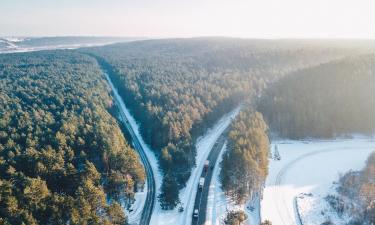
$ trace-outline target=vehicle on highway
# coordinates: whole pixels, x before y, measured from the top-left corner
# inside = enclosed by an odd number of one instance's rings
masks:
[[[198,218],[199,212],[199,210],[197,209],[195,209],[193,214],[193,218]]]
[[[199,189],[203,189],[203,185],[204,185],[205,178],[201,177],[199,181],[199,186],[198,184]]]
[[[206,160],[204,164],[204,171],[207,172],[209,167],[209,160]]]

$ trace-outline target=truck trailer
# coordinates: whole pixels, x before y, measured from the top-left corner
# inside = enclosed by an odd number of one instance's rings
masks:
[[[198,184],[199,189],[203,189],[205,178],[201,177],[199,181],[199,186]]]

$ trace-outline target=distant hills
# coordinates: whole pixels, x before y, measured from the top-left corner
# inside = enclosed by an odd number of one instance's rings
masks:
[[[100,37],[78,36],[66,36],[64,37],[0,37],[0,53],[6,53],[23,52],[43,50],[60,49],[73,49],[81,47],[99,46],[109,44],[139,40],[145,39],[146,38],[134,37],[131,38],[127,37]]]

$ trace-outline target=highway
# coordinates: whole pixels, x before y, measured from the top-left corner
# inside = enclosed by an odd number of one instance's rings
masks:
[[[122,98],[118,94],[113,85],[107,73],[105,73],[108,82],[111,87],[114,94],[113,98],[114,98],[115,102],[118,107],[119,113],[122,121],[129,133],[132,139],[133,145],[138,153],[143,164],[145,169],[147,180],[147,195],[145,203],[140,220],[139,225],[149,225],[155,204],[155,185],[154,174],[148,159],[142,146],[138,138],[128,120],[125,113],[124,113],[122,105],[124,105]]]
[[[228,128],[224,131],[216,142],[209,154],[207,159],[209,162],[209,168],[207,169],[207,173],[203,168],[203,170],[200,176],[205,178],[205,183],[204,181],[203,189],[199,189],[197,192],[194,205],[194,210],[197,209],[199,210],[198,218],[192,218],[192,225],[203,225],[205,222],[206,218],[207,204],[209,189],[213,174],[213,169],[217,160],[221,150],[225,142]]]

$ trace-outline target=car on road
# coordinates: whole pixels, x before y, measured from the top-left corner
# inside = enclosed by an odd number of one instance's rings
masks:
[[[193,218],[198,218],[199,212],[199,210],[197,209],[195,209],[193,214]]]

